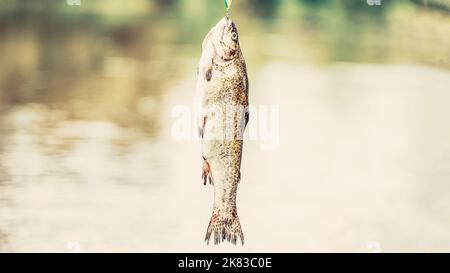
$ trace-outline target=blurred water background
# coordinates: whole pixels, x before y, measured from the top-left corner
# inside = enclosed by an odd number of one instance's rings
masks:
[[[370,5],[364,0],[235,0],[231,15],[239,29],[241,45],[249,68],[251,104],[280,105],[279,148],[269,152],[260,150],[260,141],[246,141],[238,197],[238,207],[247,242],[243,248],[226,245],[207,248],[202,241],[210,217],[213,195],[211,187],[203,187],[200,180],[201,160],[199,142],[171,138],[172,110],[176,104],[192,107],[201,40],[224,13],[223,1],[199,0],[81,0],[80,5],[69,5],[78,1],[52,0],[2,0],[0,4],[0,252],[133,251],[450,251],[450,4],[447,0],[382,1],[380,6]]]

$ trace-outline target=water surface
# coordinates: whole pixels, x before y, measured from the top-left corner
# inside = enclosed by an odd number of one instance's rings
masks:
[[[41,19],[21,20],[2,16],[0,84],[0,250],[5,252],[80,251],[309,251],[450,251],[450,143],[450,107],[449,20],[446,14],[409,6],[391,7],[388,13],[354,17],[342,12],[331,18],[332,10],[317,6],[292,9],[286,4],[270,19],[238,13],[234,15],[240,29],[241,40],[250,75],[252,105],[279,105],[279,146],[273,151],[262,150],[263,139],[245,142],[241,181],[238,194],[238,208],[246,239],[245,247],[206,247],[203,238],[210,217],[213,198],[212,187],[202,185],[200,147],[196,140],[175,140],[171,133],[173,108],[180,104],[192,109],[200,41],[217,17],[194,19],[186,15],[186,6],[178,7],[179,18],[169,15],[138,17],[134,20],[114,21],[115,16],[98,17],[82,14],[71,18],[69,10]],[[258,120],[251,117],[250,127]]]

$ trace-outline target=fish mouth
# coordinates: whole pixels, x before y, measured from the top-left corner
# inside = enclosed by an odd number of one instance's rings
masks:
[[[237,40],[234,41],[231,39],[233,31],[234,32],[238,33],[234,23],[229,17],[223,17],[210,31],[206,36],[202,44],[203,49],[209,44],[211,45],[214,51],[216,56],[222,61],[230,61],[236,58],[239,47]]]
[[[225,35],[223,34],[229,33],[235,30],[235,25],[233,21],[229,18],[227,17],[223,17],[218,23],[215,28],[219,31],[220,37],[222,37]]]
[[[214,27],[213,26],[207,35],[205,37],[202,44],[202,48],[206,48],[204,47],[209,43],[214,41],[215,40],[222,40],[223,37],[227,28],[233,24],[231,20],[227,17],[223,17]]]

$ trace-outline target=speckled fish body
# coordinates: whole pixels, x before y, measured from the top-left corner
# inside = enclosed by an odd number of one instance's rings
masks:
[[[240,239],[244,244],[244,237],[237,213],[236,200],[237,188],[241,178],[240,172],[243,144],[243,134],[248,121],[248,90],[249,86],[245,61],[240,48],[239,39],[236,27],[232,20],[225,17],[214,26],[204,39],[202,47],[202,54],[198,69],[197,91],[202,103],[202,110],[199,119],[199,131],[202,141],[203,172],[202,178],[205,185],[208,180],[214,187],[215,196],[212,216],[207,231],[205,240],[208,244],[212,236],[216,245],[226,240],[234,244]]]

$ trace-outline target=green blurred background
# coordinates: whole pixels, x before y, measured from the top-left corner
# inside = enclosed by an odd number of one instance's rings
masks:
[[[450,251],[449,182],[450,176],[449,118],[450,54],[450,3],[446,0],[382,0],[380,5],[370,5],[364,0],[235,0],[230,15],[239,28],[241,46],[249,68],[251,104],[280,105],[279,148],[272,152],[262,152],[258,142],[246,141],[238,199],[240,216],[246,236],[245,251],[378,251]],[[202,187],[200,178],[201,160],[198,142],[174,140],[170,133],[173,106],[180,104],[192,107],[196,77],[196,68],[204,35],[225,13],[223,0],[81,0],[79,6],[72,0],[0,0],[0,251],[204,251],[203,236],[211,213],[212,191]],[[223,246],[217,250],[236,250]]]
[[[136,112],[137,99],[147,95],[154,96],[157,101],[169,82],[183,75],[190,60],[198,58],[200,43],[204,35],[224,13],[223,1],[195,0],[135,0],[131,1],[105,0],[80,1],[80,6],[70,5],[64,0],[5,0],[0,3],[1,66],[0,81],[0,102],[2,107],[28,102],[63,103],[65,109],[73,116],[83,118],[108,118],[124,124],[145,122],[149,126],[147,118]],[[242,31],[243,49],[251,66],[255,67],[277,59],[293,62],[323,64],[334,62],[387,63],[414,63],[449,69],[449,1],[408,1],[404,0],[382,1],[380,6],[370,6],[363,0],[236,0],[231,13]]]

